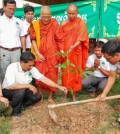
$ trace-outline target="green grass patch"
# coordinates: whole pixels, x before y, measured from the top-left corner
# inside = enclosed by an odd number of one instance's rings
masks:
[[[0,134],[10,134],[12,129],[12,126],[10,122],[10,118],[0,117]]]

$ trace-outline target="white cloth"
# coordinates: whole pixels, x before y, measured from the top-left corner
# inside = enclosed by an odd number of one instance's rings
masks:
[[[6,88],[9,89],[10,87],[11,86],[17,84],[29,84],[32,80],[32,78],[34,78],[40,81],[44,76],[44,75],[40,73],[37,69],[38,68],[33,67],[30,71],[24,72],[21,67],[20,62],[15,62],[17,63],[13,63],[9,65],[6,71],[5,77],[2,85],[2,88]]]
[[[2,16],[0,16],[0,46],[7,48],[21,47],[20,36],[24,36],[26,34],[24,28],[23,29],[23,24],[21,20],[13,16],[12,18],[8,18],[5,14]]]
[[[112,71],[116,71],[114,70],[120,69],[120,62],[118,62],[118,63],[114,65],[110,64],[110,70]]]
[[[110,65],[108,61],[107,63],[107,61],[103,56],[99,59],[100,63],[100,66],[107,71],[110,71]],[[93,67],[94,69],[94,63],[95,59],[97,59],[96,55],[94,54],[90,56],[89,55],[86,65],[87,68],[92,68]],[[92,73],[97,77],[107,77],[98,69],[97,69]]]
[[[26,48],[31,48],[31,46],[30,35],[28,33],[28,29],[30,25],[30,23],[28,23],[25,19],[23,22],[24,29],[26,33]]]

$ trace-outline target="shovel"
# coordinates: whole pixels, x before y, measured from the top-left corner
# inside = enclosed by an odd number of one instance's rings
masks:
[[[54,111],[50,110],[58,107],[69,106],[70,105],[83,104],[85,103],[96,102],[100,100],[97,98],[94,99],[90,99],[78,101],[65,103],[50,105],[48,105],[49,113],[50,116],[56,124],[59,124],[59,120],[57,115],[56,115]],[[110,96],[105,98],[104,100],[108,100],[119,99],[120,97],[120,95],[116,95],[114,96]]]

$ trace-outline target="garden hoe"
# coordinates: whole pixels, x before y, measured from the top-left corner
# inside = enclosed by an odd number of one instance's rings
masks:
[[[97,102],[100,100],[97,98],[93,99],[90,99],[78,101],[65,103],[50,105],[48,105],[49,113],[50,116],[56,124],[59,124],[59,120],[57,115],[56,115],[54,111],[50,110],[58,107],[60,107],[72,105],[81,104],[93,102]],[[104,101],[107,100],[119,99],[120,97],[120,95],[116,95],[114,96],[110,96],[105,98]]]

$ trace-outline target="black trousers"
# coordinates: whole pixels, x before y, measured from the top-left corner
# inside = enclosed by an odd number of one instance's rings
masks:
[[[17,114],[21,113],[21,109],[22,105],[25,106],[31,105],[41,100],[42,96],[41,97],[40,93],[36,92],[38,93],[34,94],[33,93],[31,90],[27,89],[19,89],[15,90],[3,89],[3,96],[7,98],[8,98],[8,101],[9,99],[11,105],[13,109],[13,114]]]

